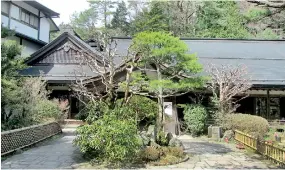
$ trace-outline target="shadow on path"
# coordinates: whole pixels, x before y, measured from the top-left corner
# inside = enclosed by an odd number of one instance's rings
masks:
[[[206,142],[183,142],[185,147],[185,152],[193,154],[225,154],[231,152],[233,152],[233,150],[221,144],[212,143]]]

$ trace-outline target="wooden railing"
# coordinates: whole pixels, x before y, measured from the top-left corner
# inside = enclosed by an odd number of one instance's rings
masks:
[[[285,166],[285,149],[279,147],[274,145],[267,142],[260,141],[256,138],[252,136],[237,130],[235,130],[235,140],[242,143],[247,146],[255,150],[261,154],[275,161],[280,164],[280,165]]]
[[[247,134],[240,131],[237,131],[236,129],[235,134],[235,140],[236,140],[248,146],[248,147],[252,147],[251,148],[256,150],[257,148],[257,139],[253,137],[252,136]]]

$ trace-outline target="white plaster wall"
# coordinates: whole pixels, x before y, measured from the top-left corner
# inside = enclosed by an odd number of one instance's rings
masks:
[[[38,11],[39,13],[38,9],[35,8],[22,1],[12,1],[13,3],[21,7],[34,14],[38,16]]]
[[[16,5],[11,5],[11,10],[10,8],[11,12],[10,10],[11,16],[12,17],[19,20],[20,18],[20,14],[19,7],[15,6]]]
[[[35,39],[38,39],[38,30],[35,29],[22,23],[21,23],[18,21],[11,19],[10,24],[10,29],[13,29],[18,32],[28,36]]]
[[[39,45],[32,42],[28,41],[24,39],[22,39],[22,44],[23,48],[22,52],[22,56],[26,57],[30,55],[41,48],[42,46]]]
[[[1,15],[1,23],[4,25],[2,26],[8,27],[9,18],[7,16]]]
[[[41,18],[40,21],[40,32],[39,39],[43,41],[48,43],[49,41],[49,37],[50,27],[49,20],[48,22],[47,18]]]

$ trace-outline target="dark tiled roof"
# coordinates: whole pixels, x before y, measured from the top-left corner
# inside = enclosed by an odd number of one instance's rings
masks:
[[[45,56],[45,54],[49,52],[55,48],[62,43],[64,43],[67,39],[72,41],[82,48],[82,50],[84,50],[92,55],[96,55],[98,58],[98,60],[102,59],[101,54],[101,53],[91,47],[80,38],[75,35],[71,34],[67,32],[65,32],[63,33],[51,42],[46,45],[31,55],[26,61],[26,62],[28,65],[32,65],[34,61],[39,60],[40,58]]]
[[[26,60],[26,63],[32,67],[20,71],[20,74],[24,76],[40,76],[40,72],[43,71],[43,77],[50,82],[51,81],[69,81],[76,80],[76,78],[85,78],[96,77],[97,75],[91,71],[88,66],[80,66],[79,63],[73,62],[69,62],[74,60],[76,53],[72,53],[70,49],[68,52],[61,51],[57,48],[61,48],[62,44],[71,43],[81,50],[82,50],[91,56],[96,56],[99,62],[103,59],[101,53],[92,48],[85,42],[75,35],[71,34],[67,32],[65,32],[59,36],[54,40],[37,51],[31,55],[31,57]],[[83,73],[83,72],[87,75],[78,75],[78,74]],[[77,76],[75,78],[75,73],[77,71]],[[53,56],[50,54],[56,54]],[[59,53],[63,52],[63,54]],[[74,56],[67,56],[72,55]]]
[[[252,79],[253,84],[262,84],[267,85],[272,84],[281,85],[285,85],[285,40],[269,41],[271,40],[238,40],[216,39],[181,39],[189,46],[189,53],[196,53],[199,61],[203,65],[205,69],[209,63],[217,65],[228,64],[235,66],[239,65],[243,65],[247,66],[250,75]],[[113,38],[117,40],[118,46],[118,53],[123,56],[127,54],[127,49],[131,43],[131,38]]]

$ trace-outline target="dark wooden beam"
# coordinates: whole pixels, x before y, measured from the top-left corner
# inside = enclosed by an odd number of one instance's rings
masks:
[[[266,104],[267,106],[266,107],[267,119],[269,118],[270,110],[270,95],[269,90],[267,90],[267,94],[266,98],[267,100]]]

